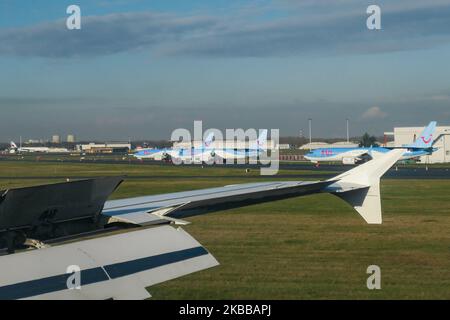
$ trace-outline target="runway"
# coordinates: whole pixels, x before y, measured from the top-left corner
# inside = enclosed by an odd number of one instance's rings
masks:
[[[296,170],[308,173],[290,174],[280,174],[272,176],[266,176],[247,174],[244,170],[249,169],[253,172],[260,169],[262,165],[240,164],[218,164],[212,165],[212,167],[223,168],[239,168],[244,171],[242,175],[238,174],[223,176],[221,174],[220,178],[233,178],[240,179],[244,178],[253,179],[272,179],[323,180],[337,175],[342,172],[350,170],[354,166],[348,165],[336,165],[324,164],[317,167],[310,163],[304,162],[299,163],[280,163],[279,170]],[[450,179],[450,167],[415,165],[398,165],[391,168],[383,177],[383,179]],[[81,161],[77,160],[46,160],[38,161],[41,163],[62,163],[91,164],[116,164],[143,166],[174,166],[174,164],[167,162],[156,161],[118,160],[107,159],[85,160]],[[127,176],[126,179],[131,180],[158,179],[206,179],[214,177],[213,175],[178,175],[151,175]],[[0,179],[5,180],[46,179],[84,179],[92,177],[90,176],[32,176],[22,177],[0,176]],[[8,157],[0,157],[0,161],[36,162],[36,160],[29,159],[21,160],[13,160]],[[199,167],[202,165],[196,164],[183,164],[176,167]],[[210,167],[208,164],[203,167]]]

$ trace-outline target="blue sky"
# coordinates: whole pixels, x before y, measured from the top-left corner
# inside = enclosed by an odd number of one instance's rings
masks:
[[[368,1],[346,0],[335,3],[323,0],[237,1],[161,1],[127,0],[52,1],[48,0],[26,1],[0,0],[0,134],[0,141],[15,139],[20,135],[26,138],[46,138],[55,133],[63,135],[74,132],[80,139],[151,139],[168,138],[173,129],[181,127],[191,128],[194,120],[204,120],[204,127],[229,128],[280,128],[282,135],[297,135],[300,129],[307,130],[307,118],[314,118],[314,135],[322,137],[345,137],[345,119],[350,117],[352,134],[357,135],[367,131],[378,135],[396,125],[425,125],[431,120],[450,125],[450,1],[379,1],[382,11],[382,31],[369,31],[366,27]],[[82,30],[68,31],[65,27],[66,9],[69,4],[78,4],[82,11]]]

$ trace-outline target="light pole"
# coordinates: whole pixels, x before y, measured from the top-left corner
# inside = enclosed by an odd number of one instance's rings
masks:
[[[312,137],[312,118],[310,118],[308,119],[309,127],[309,139],[310,147],[311,149]]]
[[[349,143],[349,120],[347,117],[346,122],[347,137],[347,143]]]

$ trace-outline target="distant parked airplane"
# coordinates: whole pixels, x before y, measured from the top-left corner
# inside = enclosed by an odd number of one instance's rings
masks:
[[[356,148],[321,148],[313,150],[304,156],[304,157],[314,163],[325,162],[341,162],[344,164],[354,164],[365,159],[371,158],[375,158],[380,155],[388,153],[390,150],[396,148],[378,147],[360,147]],[[423,131],[419,137],[415,140],[413,144],[404,145],[400,148],[405,148],[405,152],[400,159],[401,160],[414,159],[423,156],[432,154],[436,149],[432,147],[433,143],[433,135],[436,128],[436,122],[432,121]]]
[[[10,147],[10,153],[66,153],[70,152],[68,149],[64,148],[59,148],[39,147],[19,147],[12,141],[11,140]]]
[[[169,155],[172,150],[171,148],[157,149],[159,148],[141,148],[143,149],[139,149],[133,153],[133,156],[139,159],[145,159],[162,160],[166,159]]]
[[[185,163],[190,162],[194,163],[199,162],[205,162],[210,160],[214,153],[211,147],[213,142],[214,137],[214,133],[210,133],[205,140],[200,148],[175,148],[153,149],[147,148],[138,150],[132,155],[139,159],[148,159],[161,160],[165,159],[170,158],[174,161],[178,161],[181,163]]]
[[[251,143],[248,149],[237,148],[233,149],[229,148],[219,149],[215,149],[215,154],[219,157],[226,160],[236,160],[250,158],[258,158],[262,153],[267,151],[267,136],[268,130],[263,128],[260,133],[260,134],[256,141]]]
[[[170,157],[174,162],[185,163],[196,163],[211,162],[218,157],[227,160],[234,160],[250,158],[256,158],[267,150],[267,137],[268,129],[262,130],[258,139],[250,144],[249,149],[239,148],[234,149],[230,148],[216,148],[214,145],[214,134],[212,133],[208,135],[201,147],[193,148],[177,148],[155,149],[149,149],[151,148],[137,150],[133,155],[137,158],[142,159],[152,159],[161,160]]]

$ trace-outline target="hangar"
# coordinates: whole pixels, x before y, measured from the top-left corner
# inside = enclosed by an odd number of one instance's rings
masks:
[[[95,143],[91,143],[87,144],[80,144],[75,147],[78,151],[92,154],[103,153],[103,154],[108,153],[128,153],[131,149],[131,143],[101,143],[103,144]]]
[[[425,163],[446,163],[450,162],[450,126],[437,126],[436,129],[434,136],[433,134],[434,142],[433,147],[439,149],[431,155],[421,157],[420,162]],[[394,144],[396,147],[400,147],[405,144],[411,144],[422,131],[424,127],[395,127],[393,132],[384,132],[385,136],[394,136]]]

